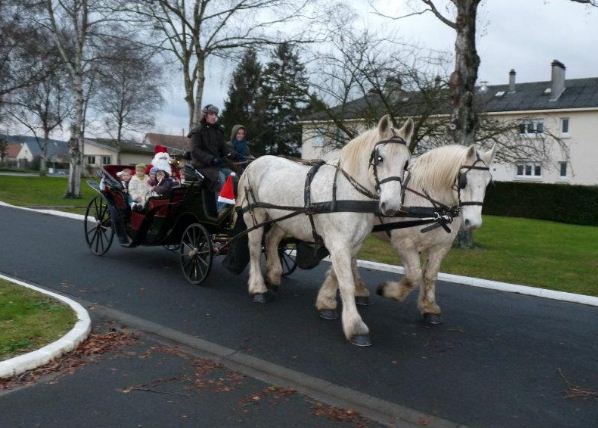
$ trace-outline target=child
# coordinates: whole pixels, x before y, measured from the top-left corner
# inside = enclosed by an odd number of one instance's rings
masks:
[[[150,191],[150,185],[148,184],[149,178],[145,173],[146,164],[137,164],[135,170],[136,174],[131,179],[129,183],[129,192],[131,208],[135,210],[138,210],[144,206]]]
[[[121,180],[121,184],[123,188],[123,192],[128,195],[129,187],[129,183],[131,179],[132,172],[130,168],[126,168],[116,174],[120,179]]]
[[[158,168],[156,167],[152,167],[149,172],[149,176],[148,185],[152,188],[157,184],[156,175]]]
[[[156,177],[157,183],[152,189],[152,194],[159,196],[164,196],[175,186],[174,182],[167,172],[163,170],[157,170]]]

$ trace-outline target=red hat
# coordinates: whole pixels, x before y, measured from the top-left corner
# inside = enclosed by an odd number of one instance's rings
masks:
[[[218,197],[218,201],[227,204],[235,204],[235,199],[233,179],[234,173],[231,173],[228,177],[223,186]]]
[[[159,144],[155,146],[154,151],[155,154],[163,152],[167,152],[167,148],[164,146]]]

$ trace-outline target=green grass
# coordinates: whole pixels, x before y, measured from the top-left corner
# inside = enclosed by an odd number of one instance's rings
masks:
[[[4,176],[0,175],[0,201],[6,202],[15,205],[37,207],[41,206],[46,207],[56,207],[63,211],[73,212],[83,214],[88,203],[97,194],[87,184],[83,178],[81,185],[82,199],[66,199],[63,197],[67,188],[68,179],[64,177],[30,177]]]
[[[473,250],[452,249],[443,262],[440,270],[443,272],[527,285],[574,293],[598,296],[598,227],[571,225],[547,221],[504,217],[484,216],[484,225],[474,233],[474,241],[480,247]],[[399,258],[389,244],[374,237],[369,237],[361,250],[359,258],[394,264],[399,264]]]
[[[15,285],[0,279],[0,361],[37,349],[60,338],[72,328],[76,321],[76,315],[69,307],[53,299],[29,289]]]

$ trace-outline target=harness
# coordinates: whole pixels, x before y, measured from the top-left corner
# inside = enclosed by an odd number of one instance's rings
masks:
[[[452,223],[453,219],[460,215],[462,206],[483,206],[483,201],[461,201],[461,190],[467,186],[467,173],[472,170],[482,170],[489,171],[490,169],[476,151],[476,159],[472,165],[461,166],[455,182],[452,188],[458,192],[458,204],[450,207],[432,198],[426,191],[420,192],[408,186],[411,175],[408,175],[403,187],[404,191],[403,195],[402,204],[403,206],[405,194],[408,191],[421,197],[429,201],[433,207],[407,207],[405,211],[411,214],[416,214],[413,217],[419,217],[423,215],[429,214],[432,209],[431,215],[435,218],[428,223],[436,223],[421,229],[421,234],[441,227],[448,233],[452,232],[448,225]],[[378,216],[379,220],[382,224],[374,226],[374,231],[385,231],[390,238],[390,230],[399,228],[415,226],[425,223],[417,223],[422,220],[386,223],[383,223],[383,216]],[[480,162],[485,166],[476,166]],[[412,217],[411,215],[403,215],[406,217]],[[408,226],[399,226],[404,224],[408,224]]]
[[[258,228],[263,227],[303,214],[308,216],[312,229],[312,235],[316,248],[323,245],[323,239],[317,232],[313,216],[317,214],[346,212],[371,213],[381,217],[382,213],[379,210],[378,194],[382,185],[387,182],[398,181],[403,185],[403,179],[399,176],[391,176],[380,180],[378,172],[378,166],[383,160],[378,151],[380,146],[388,144],[398,144],[407,145],[404,139],[398,136],[394,136],[389,139],[380,141],[375,144],[369,159],[369,165],[373,170],[376,193],[373,193],[355,179],[338,164],[328,164],[321,160],[304,162],[293,159],[292,160],[311,166],[306,176],[304,188],[304,207],[284,206],[258,201],[250,184],[245,189],[246,205],[236,208],[239,215],[250,212],[253,220],[253,226],[234,236],[232,241]],[[451,213],[438,206],[433,208],[427,207],[420,207],[408,208],[399,212],[398,216],[407,217],[415,217],[419,220],[391,223],[375,226],[374,231],[415,226],[432,223],[450,223],[452,220]],[[316,174],[323,165],[331,166],[335,168],[332,190],[332,200],[324,202],[311,202],[311,185]],[[337,200],[337,185],[339,173],[343,175],[355,190],[371,200]],[[258,224],[253,212],[257,208],[263,208],[290,211],[290,213],[274,219],[267,220]]]

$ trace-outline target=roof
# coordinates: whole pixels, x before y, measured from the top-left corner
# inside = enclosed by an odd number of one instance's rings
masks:
[[[42,155],[40,145],[43,145],[45,140],[47,143],[47,154],[49,159],[58,158],[69,159],[69,150],[68,143],[65,141],[39,138],[39,142],[34,136],[25,136],[19,135],[15,136],[5,135],[0,135],[0,138],[4,139],[10,143],[18,144],[20,149],[22,144],[26,144],[34,157]]]
[[[162,145],[168,148],[169,153],[174,154],[181,154],[189,150],[189,141],[188,137],[172,135],[155,133],[146,133],[143,140],[153,148],[157,145]]]
[[[515,84],[515,92],[509,92],[509,85],[488,85],[486,91],[477,93],[482,103],[484,111],[490,113],[496,112],[542,110],[553,110],[577,108],[598,108],[598,78],[583,78],[581,79],[566,79],[565,84],[565,90],[556,101],[550,101],[552,95],[545,90],[551,87],[551,81],[519,83]],[[337,106],[332,109],[331,113],[347,119],[362,119],[367,112],[382,115],[384,110],[380,96],[372,92],[366,96],[351,101],[342,106]],[[404,109],[398,108],[405,115],[417,116],[422,107],[422,96],[417,92],[402,92],[399,100],[399,104],[403,103]],[[303,118],[303,120],[328,120],[328,115],[324,112],[318,112]],[[441,103],[433,114],[450,114],[450,103]]]
[[[16,143],[9,143],[7,146],[6,157],[9,158],[16,158],[20,150],[21,150],[22,144]]]
[[[153,148],[144,143],[137,142],[128,140],[121,140],[120,144],[116,140],[105,138],[86,138],[85,140],[88,142],[111,148],[120,153],[148,154],[153,155]]]

